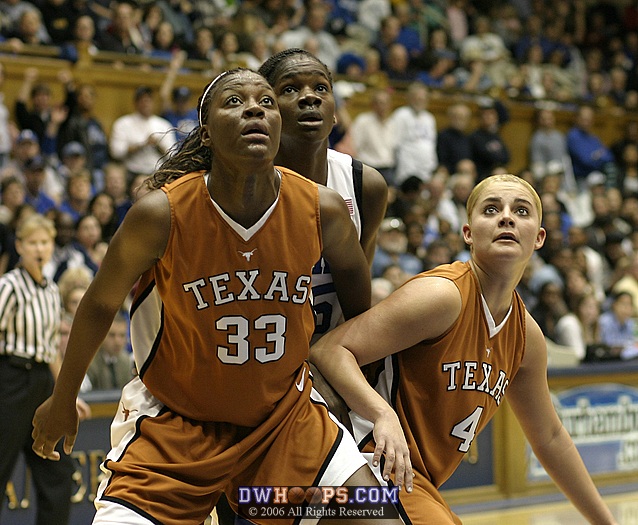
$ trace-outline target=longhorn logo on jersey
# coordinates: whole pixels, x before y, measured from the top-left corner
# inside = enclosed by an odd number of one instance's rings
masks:
[[[256,248],[251,251],[247,252],[243,252],[238,250],[238,253],[242,255],[246,260],[246,261],[250,262],[252,256],[257,250],[257,248]]]

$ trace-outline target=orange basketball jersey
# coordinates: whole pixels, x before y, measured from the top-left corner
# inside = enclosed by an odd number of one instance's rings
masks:
[[[140,378],[155,397],[172,410],[186,417],[201,421],[225,422],[254,428],[266,419],[286,393],[295,388],[297,373],[307,358],[314,322],[311,306],[311,269],[322,253],[318,190],[316,184],[282,167],[279,198],[258,223],[248,230],[235,223],[214,204],[208,192],[203,173],[188,174],[164,187],[171,208],[171,230],[165,254],[140,280],[131,312],[131,340]]]
[[[414,468],[438,488],[454,472],[468,450],[473,440],[493,416],[502,401],[510,382],[517,372],[523,356],[525,345],[525,307],[517,292],[513,294],[511,309],[505,321],[497,328],[483,303],[478,282],[468,263],[455,262],[418,275],[414,278],[436,276],[452,280],[459,289],[462,299],[462,309],[459,318],[447,332],[435,340],[423,341],[410,348],[386,358],[377,388],[396,409],[406,434]],[[353,415],[358,441],[363,439],[361,420]],[[409,498],[409,494],[403,493],[400,499]]]

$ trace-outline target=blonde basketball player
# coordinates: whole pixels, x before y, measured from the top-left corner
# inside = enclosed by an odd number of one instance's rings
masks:
[[[407,437],[415,476],[413,491],[400,493],[401,515],[407,524],[460,524],[459,518],[451,511],[438,490],[458,466],[471,444],[507,396],[531,446],[550,476],[589,522],[600,525],[615,524],[615,520],[596,489],[572,441],[554,409],[547,384],[547,360],[545,339],[515,289],[533,252],[542,247],[545,239],[540,198],[531,186],[514,175],[494,175],[477,185],[468,199],[468,222],[462,230],[472,253],[467,263],[457,262],[420,274],[373,308],[325,335],[311,350],[311,359],[351,408],[355,437],[362,447],[373,443],[370,405],[374,406],[379,392],[395,407]],[[359,366],[384,358],[385,368],[373,390],[359,372]]]

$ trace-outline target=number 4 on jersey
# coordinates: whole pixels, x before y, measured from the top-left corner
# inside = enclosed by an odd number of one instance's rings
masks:
[[[475,437],[479,421],[483,411],[483,407],[478,406],[473,413],[455,425],[451,431],[451,435],[462,440],[458,448],[459,452],[466,453],[469,449]]]

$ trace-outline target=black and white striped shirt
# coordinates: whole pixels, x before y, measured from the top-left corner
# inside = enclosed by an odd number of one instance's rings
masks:
[[[59,338],[61,311],[61,300],[57,284],[51,280],[38,284],[24,268],[17,268],[0,276],[0,355],[13,355],[39,362],[50,363],[54,362],[59,348]]]

